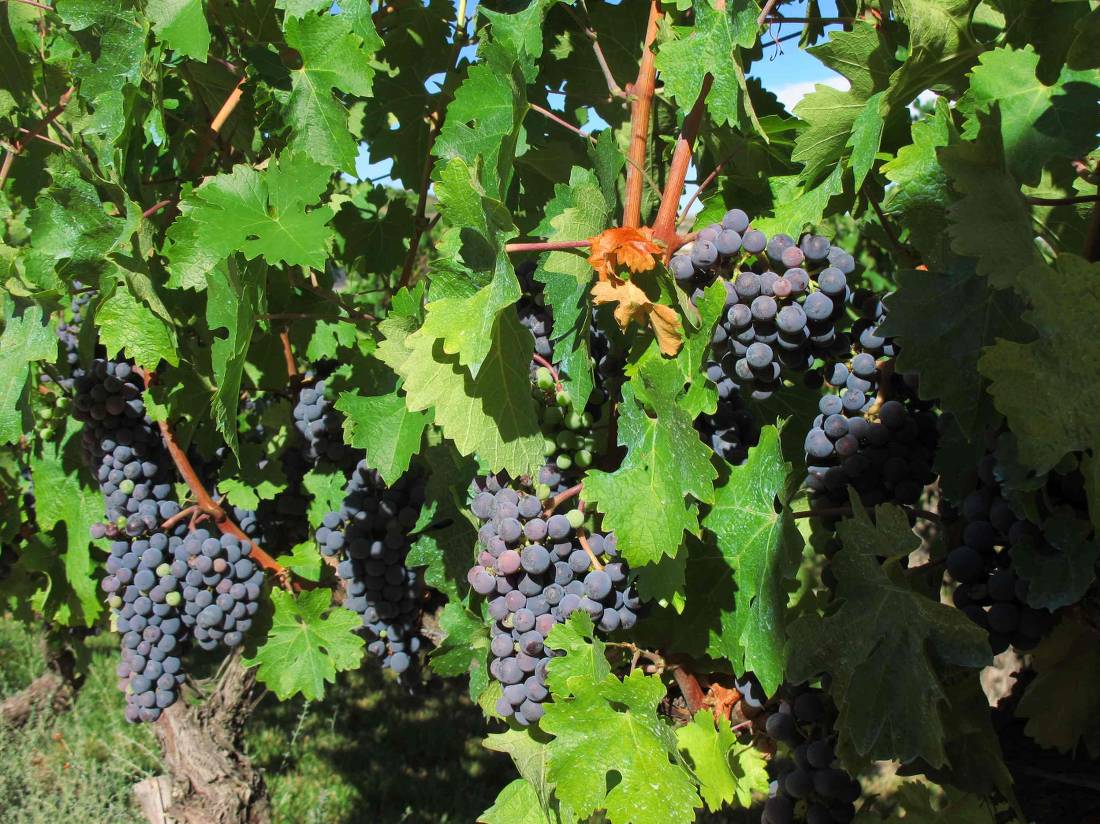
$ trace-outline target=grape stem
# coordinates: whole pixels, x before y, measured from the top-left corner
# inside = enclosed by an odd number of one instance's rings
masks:
[[[596,138],[548,110],[543,107],[533,103],[528,104],[530,109],[542,115],[551,121],[563,127],[577,135],[586,139],[592,143],[596,143]]]
[[[511,243],[505,245],[505,251],[509,253],[554,251],[587,248],[591,246],[591,242],[587,240],[579,241],[546,241]]]
[[[65,109],[75,90],[75,86],[70,86],[60,97],[57,104],[31,129],[27,132],[27,136],[16,143],[7,150],[3,162],[0,166],[0,188],[2,188],[10,172],[15,156],[20,153],[32,142],[34,138],[43,133],[47,128]],[[45,9],[54,10],[50,6],[40,6]],[[30,5],[40,5],[33,3],[26,3]]]
[[[657,0],[651,0],[647,25],[637,77],[633,85],[628,89],[633,98],[628,156],[629,167],[627,171],[623,226],[630,228],[641,227],[641,208],[644,179],[643,170],[645,165],[650,115],[655,91],[656,67],[655,63],[656,55],[651,47],[656,37],[658,26],[662,13]]]
[[[732,159],[732,154],[718,163],[712,171],[700,182],[695,191],[689,198],[677,217],[676,224],[678,226],[684,222],[693,204],[701,195],[713,182],[720,173],[728,161]]]
[[[165,520],[161,525],[161,530],[168,530],[184,520],[196,514],[201,512],[200,508],[196,505],[191,505],[182,509],[174,515]]]
[[[655,665],[661,671],[666,670],[668,666],[666,660],[658,653],[642,648],[631,642],[618,642],[608,641],[604,644],[610,647],[621,648],[631,652],[634,658],[645,658]]]
[[[583,483],[579,483],[561,492],[551,498],[543,513],[545,518],[551,516],[558,506],[579,494],[583,488]]]
[[[833,24],[853,24],[859,18],[851,17],[786,17],[779,14],[775,14],[767,17],[764,22],[771,24],[794,23],[817,23],[826,25]]]
[[[279,334],[282,346],[287,373],[289,382],[292,383],[297,379],[299,374],[289,335],[289,330],[284,328]]]
[[[583,529],[579,529],[577,532],[578,538],[582,548],[589,557],[595,569],[603,571],[604,566],[590,548],[587,538]]]
[[[220,531],[224,534],[232,535],[241,541],[251,545],[251,557],[264,568],[274,573],[283,587],[289,589],[298,589],[297,584],[291,585],[288,570],[277,562],[254,541],[245,534],[228,516],[222,507],[212,499],[199,478],[186,454],[178,443],[167,419],[161,419],[158,423],[164,443],[180,475],[188,486],[196,502],[194,506],[212,518]],[[135,367],[135,371],[141,376],[148,389],[156,375],[151,371],[147,372],[139,367]]]
[[[142,217],[146,219],[150,217],[162,209],[175,203],[177,199],[173,198],[168,198],[159,201],[142,212]]]
[[[215,115],[209,127],[201,136],[199,145],[196,151],[192,156],[187,168],[187,178],[193,178],[199,174],[221,130],[238,105],[243,95],[243,85],[247,77],[242,76]]]
[[[590,20],[582,20],[572,5],[567,4],[562,6],[574,19],[583,33],[591,42],[595,57],[607,84],[611,96],[626,99],[627,95],[613,77],[608,63],[600,45],[597,34],[592,26]],[[587,8],[583,0],[581,4],[587,17]]]
[[[554,380],[557,391],[562,391],[563,387],[558,370],[545,358],[537,353],[532,352],[532,360],[544,367],[549,371],[553,380]]]
[[[693,716],[704,705],[705,695],[696,677],[681,666],[675,665],[671,669],[674,678],[684,698],[690,712]]]

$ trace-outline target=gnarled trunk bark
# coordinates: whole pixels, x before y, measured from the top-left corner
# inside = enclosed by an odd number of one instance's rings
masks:
[[[267,824],[272,817],[264,779],[241,750],[242,730],[250,712],[254,672],[241,666],[239,650],[227,661],[212,693],[201,706],[190,707],[181,701],[169,708],[154,726],[164,754],[166,774],[140,782],[135,788],[135,795],[150,824]]]

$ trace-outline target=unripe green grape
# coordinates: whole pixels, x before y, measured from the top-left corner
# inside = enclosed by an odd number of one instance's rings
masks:
[[[544,425],[555,428],[559,428],[563,422],[563,414],[561,409],[556,407],[545,408],[543,415],[543,421]]]
[[[585,469],[591,466],[593,457],[591,452],[587,449],[581,449],[574,453],[574,461],[579,468]]]
[[[566,418],[566,425],[569,430],[576,430],[582,428],[584,424],[583,416],[572,410]]]
[[[546,458],[552,456],[557,450],[557,445],[553,439],[548,438],[544,438],[543,454]]]
[[[70,405],[70,401],[68,396],[62,395],[57,400],[55,404],[56,408],[59,412],[65,412],[69,409]]]
[[[573,463],[572,459],[567,454],[559,454],[556,459],[555,463],[558,469],[563,471],[569,469]]]
[[[591,428],[594,422],[592,415],[587,411],[582,414],[582,423],[584,428]]]
[[[571,394],[563,390],[557,392],[555,396],[555,402],[558,407],[568,407],[571,403]]]
[[[129,495],[133,492],[135,484],[131,479],[125,478],[117,484],[119,488],[124,494]]]
[[[41,407],[39,410],[39,417],[44,420],[48,420],[52,419],[54,411],[51,407]]]
[[[180,591],[169,591],[165,596],[165,603],[171,606],[175,607],[179,605],[182,597]]]
[[[124,602],[122,598],[116,594],[110,596],[107,600],[108,606],[113,609],[118,610],[124,606]]]
[[[162,563],[155,570],[158,577],[163,577],[168,575],[171,571],[171,567],[166,563]]]
[[[536,495],[541,500],[545,500],[551,497],[551,490],[548,484],[538,484],[536,487]]]
[[[549,369],[544,366],[540,366],[536,371],[536,381],[538,388],[546,392],[554,388],[555,382]]]
[[[575,529],[579,529],[584,522],[584,513],[579,509],[573,509],[566,513],[566,517],[571,526]]]

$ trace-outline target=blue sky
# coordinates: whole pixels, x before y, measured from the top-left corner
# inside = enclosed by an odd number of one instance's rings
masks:
[[[752,66],[750,76],[757,78],[789,108],[806,94],[810,93],[816,83],[826,83],[846,88],[847,84],[844,79],[824,66],[809,54],[798,48],[797,38],[778,45],[770,45],[765,48],[763,57]],[[401,185],[401,181],[392,181],[385,176],[391,164],[388,162],[369,164],[364,146],[357,161],[357,173],[360,179],[374,179],[383,184]],[[800,31],[802,24],[773,25],[771,34],[780,37]],[[786,16],[797,17],[805,14],[806,2],[784,4],[783,11]],[[837,14],[835,0],[820,0],[821,15],[828,16]],[[588,128],[597,130],[605,125],[597,116],[588,124]],[[467,7],[468,17],[476,12],[476,0],[469,0]],[[437,88],[442,76],[428,80]],[[557,101],[551,99],[551,104],[555,109]]]

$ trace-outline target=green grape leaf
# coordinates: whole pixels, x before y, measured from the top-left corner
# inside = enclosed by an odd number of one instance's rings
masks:
[[[605,644],[594,636],[594,626],[590,616],[581,610],[577,610],[565,624],[555,624],[547,638],[546,645],[552,649],[564,652],[565,656],[552,658],[547,669],[547,683],[552,693],[557,696],[572,696],[586,684],[600,682],[612,672],[605,657]]]
[[[920,374],[920,396],[938,399],[942,409],[953,414],[965,434],[971,438],[978,435],[990,402],[985,392],[988,383],[978,371],[978,362],[985,348],[993,345],[998,338],[1011,339],[1020,335],[1021,303],[1011,291],[993,289],[985,278],[976,276],[967,262],[957,261],[949,271],[901,271],[896,276],[898,290],[886,298],[887,320],[880,328],[882,333],[899,339],[902,348],[896,364],[901,372]]]
[[[366,96],[371,94],[374,71],[373,52],[381,40],[372,39],[365,43],[360,35],[349,29],[348,15],[323,13],[296,17],[289,14],[283,23],[286,40],[301,55],[301,66],[291,71],[291,91],[288,102],[288,118],[293,131],[290,149],[323,164],[351,173],[355,171],[357,143],[349,129],[348,110],[333,95],[337,91],[350,95]]]
[[[540,723],[541,730],[555,737],[549,744],[549,780],[554,783],[556,796],[583,818],[603,808],[612,822],[666,821],[687,823],[694,820],[694,808],[701,804],[692,776],[679,760],[674,732],[655,712],[667,692],[659,677],[645,675],[639,668],[622,680],[610,673],[597,680],[579,675],[568,679],[569,696],[554,694],[553,702],[545,704],[545,713]],[[579,655],[586,663],[593,654],[584,643],[553,662],[560,668],[570,668],[570,659]],[[574,628],[591,638],[590,621],[586,626],[571,617]],[[608,747],[608,741],[630,741],[630,747]],[[609,788],[608,774],[615,773],[619,781]]]
[[[1063,620],[1032,654],[1032,665],[1038,675],[1028,686],[1017,708],[1017,716],[1028,720],[1024,731],[1040,745],[1065,753],[1075,751],[1082,743],[1093,758],[1100,757],[1100,692],[1087,686],[1100,682],[1100,634],[1095,629],[1072,620]]]
[[[365,450],[367,464],[378,471],[387,485],[393,485],[408,469],[412,456],[418,452],[430,416],[425,412],[412,412],[407,407],[404,398],[397,393],[365,397],[353,392],[343,392],[334,407],[344,414],[344,440],[351,447]]]
[[[867,809],[861,811],[854,820],[859,824],[936,824],[949,820],[953,824],[994,824],[997,820],[996,811],[988,800],[978,795],[969,794],[947,784],[941,787],[922,782],[910,781],[899,784],[891,793],[892,814],[888,815]]]
[[[132,293],[127,283],[120,279],[112,286],[101,284],[100,300],[95,309],[95,323],[99,333],[99,339],[111,357],[123,352],[138,364],[150,370],[156,370],[162,359],[173,366],[180,364],[175,328],[151,310],[147,304]]]
[[[522,779],[527,782],[534,791],[534,802],[541,810],[549,824],[573,824],[579,818],[554,795],[555,785],[549,780],[549,759],[548,736],[535,729],[524,730],[510,729],[505,732],[488,735],[482,743],[485,748],[492,751],[507,753],[512,759]]]
[[[798,176],[776,176],[769,179],[768,183],[772,190],[772,201],[775,205],[772,216],[754,220],[753,225],[770,236],[782,232],[798,237],[806,227],[820,224],[832,198],[843,193],[844,165],[838,162],[827,178],[818,185],[808,189],[801,189]]]
[[[564,386],[571,396],[574,410],[582,412],[591,394],[594,383],[588,343],[591,320],[588,292],[593,276],[593,271],[584,254],[566,250],[549,252],[541,257],[533,278],[545,285],[544,296],[553,318],[553,359],[562,373]],[[594,173],[579,167],[572,167],[568,185],[555,185],[554,199],[546,206],[546,214],[538,232],[549,240],[572,240],[594,236],[604,229],[610,217],[613,204],[608,202]]]
[[[656,59],[656,65],[664,83],[665,91],[685,113],[691,109],[700,93],[705,75],[710,74],[714,81],[706,100],[707,111],[716,126],[727,125],[743,129],[749,127],[752,104],[743,88],[743,74],[746,61],[741,49],[750,49],[755,45],[758,34],[757,18],[759,11],[755,3],[736,3],[728,11],[716,9],[712,0],[695,0],[694,26],[674,27],[670,30],[671,37],[661,43]]]
[[[432,671],[444,677],[455,677],[469,673],[469,694],[475,702],[489,684],[489,673],[488,668],[490,640],[486,623],[458,603],[451,601],[439,612],[438,624],[444,636],[432,652],[429,661]]]
[[[698,514],[688,503],[688,495],[706,504],[714,500],[713,483],[717,473],[710,461],[711,450],[699,438],[689,414],[677,404],[677,396],[661,385],[657,362],[652,362],[650,370],[643,369],[624,387],[619,420],[618,443],[628,449],[626,457],[616,472],[593,470],[588,473],[581,495],[585,501],[596,506],[604,516],[604,529],[616,533],[621,554],[634,567],[656,562],[663,557],[676,555],[686,532],[695,532],[698,527]],[[645,393],[655,417],[650,417],[639,398],[638,393]]]
[[[942,229],[947,224],[946,211],[952,199],[946,174],[937,157],[937,149],[957,141],[958,136],[951,119],[950,107],[945,99],[938,98],[932,115],[916,121],[911,125],[912,143],[901,147],[894,158],[882,166],[881,171],[895,185],[887,190],[882,207],[885,214],[898,217],[909,232],[910,240],[920,253],[922,259],[931,270],[946,267],[952,258],[947,237]]]
[[[552,824],[552,819],[542,810],[538,793],[530,782],[522,778],[517,778],[505,786],[499,793],[492,806],[478,817],[478,822],[485,824]]]
[[[541,463],[543,440],[537,421],[529,381],[529,362],[534,340],[513,314],[502,313],[493,327],[491,349],[476,378],[472,378],[454,357],[443,352],[441,341],[418,331],[379,349],[379,357],[403,377],[407,406],[414,413],[432,408],[435,422],[463,455],[478,454],[492,472],[503,468],[515,476],[531,473]],[[383,324],[388,339],[397,330],[394,324]]]
[[[751,804],[753,794],[767,794],[769,780],[765,756],[752,746],[739,743],[727,718],[716,719],[710,710],[700,709],[691,721],[676,730],[677,742],[700,784],[699,792],[708,809],[716,813],[726,805],[748,808]]]
[[[895,0],[893,7],[896,16],[909,30],[908,58],[891,74],[888,92],[882,105],[898,110],[906,106],[923,91],[941,84],[961,81],[965,72],[983,48],[971,36],[969,22],[972,0]]]
[[[729,659],[737,672],[753,670],[767,694],[772,694],[782,681],[784,672],[787,589],[793,582],[799,566],[803,541],[790,514],[786,489],[790,467],[783,459],[779,430],[769,425],[763,429],[757,446],[752,448],[745,463],[731,470],[726,484],[717,488],[713,507],[702,523],[715,535],[720,552],[736,580],[737,588],[734,602],[719,606],[722,630],[711,639],[709,652],[716,657]],[[723,576],[715,575],[711,580],[717,588]],[[699,598],[703,593],[689,590],[689,603],[692,596]],[[780,512],[775,511],[778,499]]]
[[[205,63],[210,48],[211,36],[203,8],[203,0],[147,0],[146,13],[158,38],[181,56],[187,57]]]
[[[1018,542],[1011,547],[1013,568],[1021,578],[1028,582],[1027,603],[1033,607],[1054,610],[1079,602],[1096,578],[1096,566],[1100,556],[1100,543],[1089,539],[1092,528],[1090,522],[1059,510],[1043,522],[1042,541],[1045,546],[1042,552],[1032,541]]]
[[[71,626],[79,624],[91,627],[103,609],[96,579],[97,566],[92,559],[89,531],[93,523],[104,521],[104,504],[99,491],[82,482],[83,461],[71,462],[79,442],[78,433],[66,439],[71,449],[65,450],[60,443],[43,442],[40,453],[32,453],[30,466],[35,495],[35,518],[41,530],[48,533],[61,524],[65,532],[64,543],[52,548],[63,573],[62,579],[51,574],[49,597],[37,607],[62,625]]]
[[[538,68],[537,62],[543,53],[544,20],[548,9],[562,0],[538,0],[511,14],[492,10],[479,5],[477,12],[491,24],[491,40],[519,65],[528,83],[532,82],[537,74]]]
[[[316,542],[308,540],[296,545],[289,554],[284,554],[277,557],[276,561],[299,577],[314,582],[319,582],[322,569],[322,560]]]
[[[490,43],[479,52],[480,61],[469,69],[467,76],[455,92],[454,98],[447,107],[447,116],[433,147],[433,154],[440,159],[462,159],[469,168],[479,168],[478,179],[485,193],[501,201],[506,193],[514,170],[514,159],[521,123],[527,108],[524,79],[521,70],[504,48]]]
[[[308,521],[312,527],[319,528],[326,514],[339,511],[344,498],[344,493],[347,483],[344,472],[334,467],[319,466],[310,469],[303,477],[302,482],[304,489],[313,497],[309,504]]]
[[[243,252],[249,260],[261,256],[271,265],[282,263],[322,269],[334,232],[328,224],[334,214],[329,206],[307,207],[316,203],[328,185],[331,169],[304,155],[282,153],[262,172],[245,165],[235,166],[232,172],[211,177],[181,200],[179,207],[181,214],[168,230],[169,288],[205,288],[208,273],[235,251]]]
[[[58,345],[54,324],[48,317],[44,318],[42,308],[38,306],[29,306],[21,316],[7,315],[3,331],[0,335],[0,443],[17,443],[25,430],[22,413],[31,363],[44,360],[52,361],[57,357]]]
[[[239,265],[231,258],[225,266],[219,266],[207,275],[207,299],[206,314],[207,324],[211,331],[225,328],[225,337],[216,334],[211,344],[211,361],[217,389],[211,400],[211,412],[218,430],[235,454],[238,448],[237,414],[241,383],[258,313],[264,303],[266,282],[266,267],[258,265]]]
[[[331,591],[322,588],[302,592],[296,595],[277,589],[271,590],[270,597],[274,610],[272,624],[267,637],[257,650],[254,657],[241,659],[246,667],[257,667],[257,678],[282,701],[300,693],[306,700],[317,700],[323,697],[325,682],[334,683],[337,672],[358,668],[363,658],[366,641],[355,632],[362,624],[356,612],[331,605]]]
[[[836,578],[839,607],[824,618],[808,613],[792,624],[789,633],[794,654],[789,659],[789,677],[797,683],[825,671],[833,677],[831,691],[838,709],[838,751],[849,764],[864,758],[910,760],[921,757],[935,768],[946,763],[944,744],[947,734],[941,714],[947,693],[938,668],[947,664],[978,669],[992,661],[985,633],[958,611],[912,590],[898,561],[920,546],[920,540],[911,530],[906,513],[896,506],[877,506],[874,521],[853,494],[853,516],[836,526],[844,547],[829,561]],[[881,689],[886,678],[897,688]]]
[[[219,478],[219,489],[231,505],[254,511],[262,500],[273,500],[277,494],[286,488],[286,478],[280,461],[274,459],[275,442],[268,440],[263,443],[245,441],[239,445],[236,467],[230,464],[225,467],[223,476]]]
[[[971,139],[977,136],[981,125],[974,116],[975,110],[998,106],[1001,115],[1000,128],[1008,171],[1020,182],[1035,185],[1040,182],[1043,166],[1058,159],[1070,159],[1086,155],[1096,144],[1096,136],[1100,128],[1100,78],[1095,70],[1076,71],[1065,66],[1053,86],[1044,83],[1036,76],[1041,56],[1030,46],[1020,49],[1003,46],[983,53],[972,73],[970,87],[957,106],[967,117],[964,136]]]
[[[1100,264],[1091,264],[1075,255],[1063,254],[1057,259],[1058,272],[1044,265],[1032,268],[1025,285],[1032,306],[1023,318],[1043,334],[1029,344],[1000,339],[983,353],[977,367],[991,381],[990,392],[997,410],[1007,417],[1010,430],[1018,436],[1019,460],[1041,474],[1055,466],[1066,453],[1088,449],[1100,441],[1100,419],[1091,411],[1100,407],[1100,368],[1090,336],[1081,332],[1091,327],[1100,310]],[[1048,399],[1049,405],[1039,414],[1034,406],[1037,398]]]

